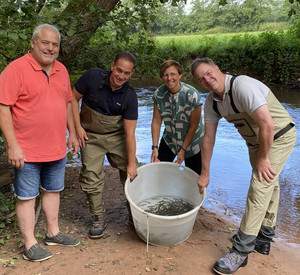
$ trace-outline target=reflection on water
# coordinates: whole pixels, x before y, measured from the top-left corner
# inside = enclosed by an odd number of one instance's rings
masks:
[[[251,167],[249,163],[247,148],[244,141],[238,134],[233,125],[222,119],[219,124],[214,152],[211,164],[211,179],[209,187],[207,191],[207,199],[203,205],[210,208],[209,197],[217,200],[231,209],[240,218],[244,211],[246,198],[250,180],[251,172]],[[272,87],[272,91],[282,103],[292,117],[297,126],[297,139],[295,147],[282,172],[280,180],[281,192],[280,204],[277,227],[277,237],[288,239],[288,241],[300,244],[300,179],[300,135],[299,131],[300,113],[300,90],[294,90],[280,89]],[[139,100],[139,116],[136,133],[137,143],[137,157],[139,162],[146,163],[150,162],[152,140],[151,137],[151,124],[153,107],[152,98],[153,93],[159,83],[150,82],[146,83],[140,81],[136,82],[131,81],[132,85],[138,89],[137,93]],[[203,102],[207,94],[203,92]],[[195,82],[190,84],[195,86]]]

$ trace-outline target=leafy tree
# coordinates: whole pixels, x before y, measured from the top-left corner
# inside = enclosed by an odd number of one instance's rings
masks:
[[[24,49],[28,49],[30,36],[34,27],[45,20],[50,23],[57,24],[63,35],[63,39],[61,45],[61,60],[67,65],[77,54],[90,37],[106,19],[106,15],[116,6],[119,0],[97,0],[93,1],[89,0],[60,1],[56,0],[29,0],[25,1],[19,0],[1,0],[0,5],[1,15],[0,22],[1,30],[0,32],[1,38],[0,42],[1,48],[2,61],[0,65],[4,65],[24,53]],[[50,17],[48,12],[52,13]]]
[[[2,70],[9,62],[22,55],[29,49],[29,41],[33,30],[36,25],[46,22],[58,26],[62,34],[60,59],[67,67],[87,44],[96,31],[101,27],[104,31],[108,28],[112,29],[114,35],[120,39],[129,40],[127,35],[133,31],[132,26],[139,26],[140,29],[147,27],[149,20],[153,19],[153,11],[160,2],[157,0],[132,0],[132,6],[126,5],[128,1],[123,5],[121,0],[0,0],[0,70]]]
[[[0,71],[11,61],[24,54],[29,48],[29,42],[34,26],[45,22],[57,25],[62,34],[60,60],[68,67],[80,53],[86,50],[90,40],[95,34],[105,39],[106,46],[110,39],[117,44],[125,42],[129,43],[131,33],[139,33],[139,39],[143,38],[149,42],[147,30],[157,14],[157,23],[153,23],[151,27],[154,33],[187,33],[201,31],[211,28],[215,28],[224,24],[229,24],[235,28],[242,26],[237,18],[243,19],[242,9],[234,9],[234,1],[212,0],[194,0],[194,11],[189,15],[185,14],[184,9],[185,0],[57,0],[0,0]],[[246,0],[240,5],[244,5],[248,19],[250,18],[252,23],[261,22],[262,18],[266,17],[265,6],[267,2],[277,3],[281,0],[264,1]],[[296,14],[299,10],[299,0],[289,0],[292,10],[291,14]],[[117,45],[105,47],[106,51],[115,50]],[[225,7],[218,6],[227,3]],[[226,14],[227,10],[231,12]]]
[[[291,4],[291,8],[289,12],[289,16],[295,15],[299,13],[300,5],[300,0],[289,0],[290,4]]]
[[[154,22],[151,26],[151,31],[155,34],[160,34],[165,35],[163,34],[177,33],[181,33],[185,32],[186,28],[184,20],[186,17],[186,15],[184,11],[184,3],[179,3],[178,5],[174,6],[170,3],[166,5],[159,5],[157,9],[156,10],[156,14],[157,14]]]
[[[192,6],[191,13],[182,15],[178,13],[183,11],[183,7],[169,7],[167,6],[159,7],[157,13],[157,18],[151,29],[153,33],[162,35],[166,34],[202,32],[210,29],[221,30],[222,28],[231,31],[246,31],[258,30],[262,23],[277,22],[293,22],[296,16],[289,18],[288,14],[292,4],[285,0],[227,0],[224,6],[219,4],[224,4],[224,1],[210,0],[195,0],[191,2]],[[298,6],[294,2],[293,6]]]

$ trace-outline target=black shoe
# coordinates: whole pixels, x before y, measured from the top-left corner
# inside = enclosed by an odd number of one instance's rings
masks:
[[[248,259],[248,254],[244,253],[239,253],[239,252],[235,250],[231,250],[228,254],[221,258],[214,264],[213,268],[215,272],[222,275],[225,274],[232,274],[238,270],[238,269],[247,265]]]
[[[263,242],[265,243],[257,241],[255,246],[254,250],[259,253],[264,255],[268,255],[269,254],[271,245],[270,242]]]
[[[107,225],[105,217],[99,218],[99,216],[93,216],[93,222],[92,226],[89,231],[89,238],[94,239],[100,238],[104,235],[104,231]]]

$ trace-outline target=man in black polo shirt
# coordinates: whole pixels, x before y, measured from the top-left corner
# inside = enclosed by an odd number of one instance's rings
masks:
[[[134,56],[127,52],[122,52],[117,55],[115,59],[111,64],[111,71],[107,71],[100,69],[91,69],[84,73],[77,81],[73,90],[73,100],[72,104],[77,135],[81,149],[82,168],[79,179],[83,191],[87,194],[90,210],[93,220],[93,224],[89,231],[89,238],[99,238],[103,236],[106,225],[105,210],[102,198],[102,193],[104,185],[104,180],[103,163],[106,155],[109,162],[113,168],[119,168],[120,178],[123,185],[127,177],[134,178],[137,174],[136,145],[135,132],[138,115],[138,109],[137,96],[135,92],[128,82],[134,71],[136,60]],[[82,102],[81,111],[79,116],[79,101],[82,97]]]

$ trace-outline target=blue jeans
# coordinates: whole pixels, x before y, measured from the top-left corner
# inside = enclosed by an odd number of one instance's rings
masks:
[[[46,191],[51,192],[61,192],[64,188],[64,184],[65,166],[67,161],[67,157],[63,157],[65,158],[56,161],[46,162],[25,162],[23,169],[14,168],[15,172],[15,176],[14,191],[17,198],[21,200],[27,200],[35,198],[39,195],[39,184],[41,181],[41,188]]]

